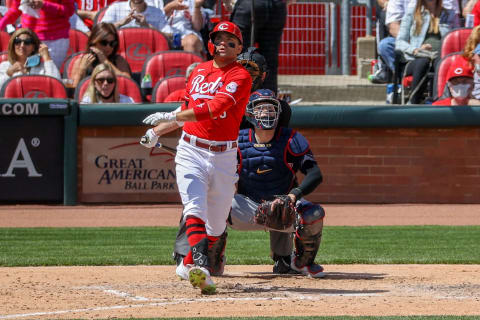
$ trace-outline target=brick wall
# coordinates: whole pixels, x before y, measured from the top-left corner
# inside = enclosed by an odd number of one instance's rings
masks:
[[[299,129],[309,140],[313,151],[324,176],[324,181],[308,199],[324,203],[480,203],[480,128],[463,127],[465,128],[431,128],[399,129],[394,128],[376,129],[355,128],[349,129]]]
[[[433,128],[399,129],[393,128],[377,129],[361,128],[341,129],[337,128],[331,129],[303,128],[298,130],[309,140],[316,159],[324,176],[324,182],[307,199],[322,203],[480,203],[480,128],[463,127],[465,128]],[[79,172],[79,192],[81,188],[81,145],[82,137],[92,136],[107,137],[118,136],[139,137],[145,132],[145,127],[84,128],[79,128],[78,148]],[[155,200],[153,197],[129,199],[121,196],[118,202],[127,201],[138,202]],[[179,135],[176,131],[172,136]]]

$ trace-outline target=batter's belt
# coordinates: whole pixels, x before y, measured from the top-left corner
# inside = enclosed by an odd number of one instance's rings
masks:
[[[210,144],[199,141],[198,138],[195,140],[191,139],[190,135],[186,134],[183,135],[183,140],[192,145],[196,146],[200,148],[206,149],[212,152],[223,152],[229,149],[236,148],[237,146],[237,142],[233,142],[229,148],[229,144],[218,144],[220,145],[214,144]]]

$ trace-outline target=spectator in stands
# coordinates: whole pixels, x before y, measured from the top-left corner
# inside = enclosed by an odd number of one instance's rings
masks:
[[[270,89],[276,93],[278,88],[277,80],[279,48],[284,27],[286,23],[287,6],[292,0],[254,0],[254,13],[255,21],[252,25],[252,0],[236,0],[231,12],[230,20],[234,23],[241,29],[244,43],[243,48],[245,49],[251,46],[255,46],[255,43],[251,43],[251,31],[253,26],[254,30],[254,42],[258,43],[259,52],[264,56],[267,61],[269,71],[263,85],[265,89]],[[227,9],[232,7],[232,0],[223,0]]]
[[[410,62],[406,68],[406,75],[413,75],[412,90],[408,104],[418,104],[423,102],[423,96],[427,86],[427,75],[430,70],[434,70],[435,66],[440,61],[439,55],[442,37],[446,35],[454,26],[456,17],[454,10],[449,10],[442,7],[442,0],[417,0],[416,6],[412,8],[408,8],[406,14],[402,20],[396,42],[396,50],[401,51],[405,60]]]
[[[31,74],[32,75],[46,75],[61,79],[59,71],[52,59],[51,59],[47,45],[41,43],[37,35],[32,30],[25,28],[20,28],[13,33],[8,44],[8,60],[0,63],[0,87],[10,78],[15,76]],[[30,62],[26,65],[27,58],[32,57]]]
[[[81,103],[134,103],[133,98],[118,93],[117,86],[117,80],[114,69],[112,68],[111,64],[105,63],[100,63],[93,70],[87,90],[82,98]]]
[[[60,68],[66,56],[69,46],[69,33],[70,25],[69,20],[74,12],[74,0],[28,0],[21,8],[25,10],[31,10],[29,14],[25,14],[19,9],[21,0],[12,0],[12,4],[5,16],[0,21],[0,30],[4,30],[7,25],[15,22],[21,15],[21,24],[23,28],[28,28],[35,32],[40,40],[49,47],[50,53],[52,59],[58,68]],[[36,18],[30,14],[37,15]]]
[[[472,31],[466,42],[463,55],[466,59],[470,61],[475,68],[474,79],[474,87],[472,95],[476,98],[480,100],[480,26],[477,26],[472,29]]]
[[[472,90],[473,90],[473,69],[469,60],[464,57],[460,57],[453,62],[448,71],[447,78],[447,84],[450,96],[439,100],[433,103],[433,105],[446,106],[464,106],[470,104],[480,104],[480,101],[470,103]]]
[[[167,22],[167,20],[163,10],[149,5],[143,0],[130,0],[128,1],[122,1],[111,4],[107,9],[103,17],[102,22],[109,22],[114,24],[116,28],[131,27],[138,27],[153,28],[163,32],[170,33],[171,35],[171,29]]]
[[[173,35],[180,34],[181,40],[180,44],[184,51],[192,52],[201,55],[204,50],[204,45],[200,32],[205,25],[207,17],[205,11],[202,7],[204,0],[173,0],[164,5],[168,1],[162,0],[156,0],[154,6],[156,6],[163,10],[168,19],[168,23],[172,30]]]
[[[172,92],[165,98],[164,102],[181,102],[185,101],[186,90],[184,87],[183,89],[179,89]],[[201,63],[198,62],[194,62],[187,68],[185,78],[187,83],[192,72],[197,65]]]
[[[377,49],[383,65],[373,76],[370,80],[374,83],[386,83],[391,82],[391,78],[395,69],[395,40],[398,34],[401,22],[406,11],[409,6],[414,6],[416,0],[392,0],[388,1],[384,1],[383,5],[385,9],[385,24],[388,29],[388,35],[381,40]]]
[[[81,58],[75,60],[73,68],[72,77],[74,88],[85,77],[91,74],[96,65],[103,63],[110,64],[117,75],[125,76],[131,78],[131,72],[127,61],[122,56],[117,53],[119,46],[119,40],[117,30],[113,24],[103,22],[94,26],[88,40],[87,46],[88,50]]]
[[[108,6],[118,0],[91,0],[87,1],[83,0],[76,0],[77,8],[77,13],[78,15],[89,29],[92,29],[94,20],[99,11]]]

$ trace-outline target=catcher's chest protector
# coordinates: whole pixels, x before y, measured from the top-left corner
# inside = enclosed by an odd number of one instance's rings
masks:
[[[261,202],[261,200],[272,200],[274,195],[286,194],[291,189],[295,179],[295,175],[289,164],[285,162],[285,153],[293,129],[285,128],[281,128],[280,134],[275,137],[270,144],[262,145],[254,143],[253,139],[254,131],[250,129],[241,130],[239,136],[239,147],[241,154],[241,164],[239,176],[238,192],[257,202]]]

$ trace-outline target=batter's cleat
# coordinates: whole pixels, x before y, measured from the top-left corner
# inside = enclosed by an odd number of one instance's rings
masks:
[[[199,287],[202,294],[214,294],[216,291],[216,287],[211,278],[208,270],[202,267],[194,266],[189,271],[189,280],[193,287]]]
[[[176,273],[182,281],[183,280],[189,280],[189,272],[193,265],[184,265],[183,263],[183,259],[181,259],[176,269]]]
[[[301,267],[297,267],[295,263],[296,259],[297,258],[293,258],[290,267],[294,270],[300,273],[310,277],[317,278],[323,278],[327,275],[323,272],[324,268],[320,265],[314,263],[310,265]]]

